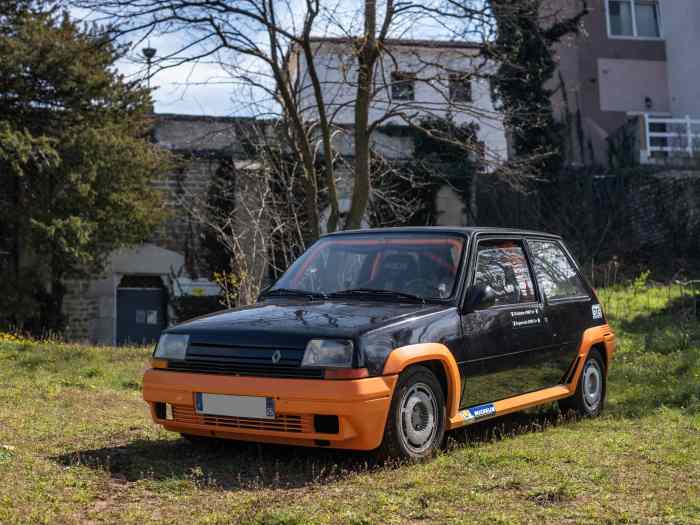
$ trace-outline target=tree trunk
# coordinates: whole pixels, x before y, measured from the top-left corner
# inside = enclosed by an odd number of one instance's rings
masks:
[[[278,68],[274,67],[273,70],[275,74],[277,83],[280,87],[279,92],[287,118],[291,125],[291,131],[293,138],[289,145],[297,155],[303,167],[304,189],[304,202],[306,211],[308,215],[308,222],[313,242],[320,236],[320,216],[318,208],[318,187],[312,151],[299,110],[287,88],[287,76]]]
[[[478,200],[477,196],[478,190],[478,182],[479,174],[476,169],[472,169],[469,191],[469,210],[470,220],[471,224],[476,226],[478,222]]]
[[[332,233],[337,229],[340,215],[338,199],[333,162],[331,135],[331,128],[328,120],[322,87],[313,61],[314,59],[308,38],[304,43],[303,47],[308,70],[314,92],[315,99],[319,114],[319,121],[322,137],[324,156],[325,175],[331,212],[326,225],[327,232]]]
[[[359,65],[357,95],[355,103],[355,128],[354,133],[355,141],[354,182],[351,206],[346,223],[346,229],[356,229],[361,227],[363,218],[369,201],[370,185],[370,144],[369,113],[372,95],[372,84],[374,65],[378,55],[376,39],[376,0],[365,0],[365,34],[358,53],[358,61]]]

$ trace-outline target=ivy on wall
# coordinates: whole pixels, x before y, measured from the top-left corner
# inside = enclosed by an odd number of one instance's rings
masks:
[[[422,120],[417,127],[390,125],[383,126],[379,131],[389,137],[411,137],[413,144],[413,154],[411,159],[392,163],[391,170],[384,167],[385,161],[376,158],[373,170],[373,186],[410,200],[415,204],[412,213],[397,216],[395,209],[387,200],[375,199],[371,208],[371,226],[434,225],[437,219],[436,198],[438,191],[448,185],[460,196],[465,208],[469,208],[476,191],[476,180],[483,171],[484,145],[477,139],[479,127],[476,123],[457,124],[451,119],[430,118]]]

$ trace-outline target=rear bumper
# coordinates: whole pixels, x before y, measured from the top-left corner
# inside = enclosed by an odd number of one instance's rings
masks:
[[[149,404],[154,421],[170,431],[232,439],[310,446],[319,446],[372,451],[380,445],[397,376],[393,375],[355,380],[313,380],[209,375],[150,369],[145,372],[143,384],[143,398]],[[276,420],[265,420],[201,416],[195,412],[195,392],[270,397],[275,398]],[[338,433],[324,433],[315,431],[314,420],[315,415],[338,416]],[[156,403],[166,403],[172,405],[172,419],[159,418],[156,409]]]

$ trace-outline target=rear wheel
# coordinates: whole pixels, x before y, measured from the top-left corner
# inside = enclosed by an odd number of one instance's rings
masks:
[[[423,366],[414,366],[401,373],[395,391],[390,407],[382,443],[378,451],[380,457],[401,457],[417,460],[431,456],[439,447],[443,441],[446,420],[445,409],[445,395],[435,374],[429,369]]]
[[[586,360],[574,395],[559,401],[560,410],[565,413],[573,411],[580,416],[585,417],[594,417],[599,415],[603,408],[606,392],[606,374],[602,356],[597,348],[593,348],[589,352]]]

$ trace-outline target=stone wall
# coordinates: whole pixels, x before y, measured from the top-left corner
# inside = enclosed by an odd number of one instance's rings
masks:
[[[90,294],[91,280],[70,280],[66,282],[67,292],[64,298],[63,307],[63,311],[66,318],[66,328],[64,335],[67,339],[77,341],[86,341],[91,340],[95,327],[95,322],[99,313],[98,300]]]
[[[202,269],[203,262],[199,257],[199,241],[201,237],[201,229],[188,211],[188,207],[201,205],[206,200],[211,181],[221,163],[221,159],[211,156],[207,157],[197,157],[184,160],[183,168],[168,174],[154,183],[155,187],[163,192],[168,210],[168,216],[164,222],[153,235],[151,242],[166,249],[181,253],[186,256],[186,264],[190,266],[189,270],[196,272]]]

